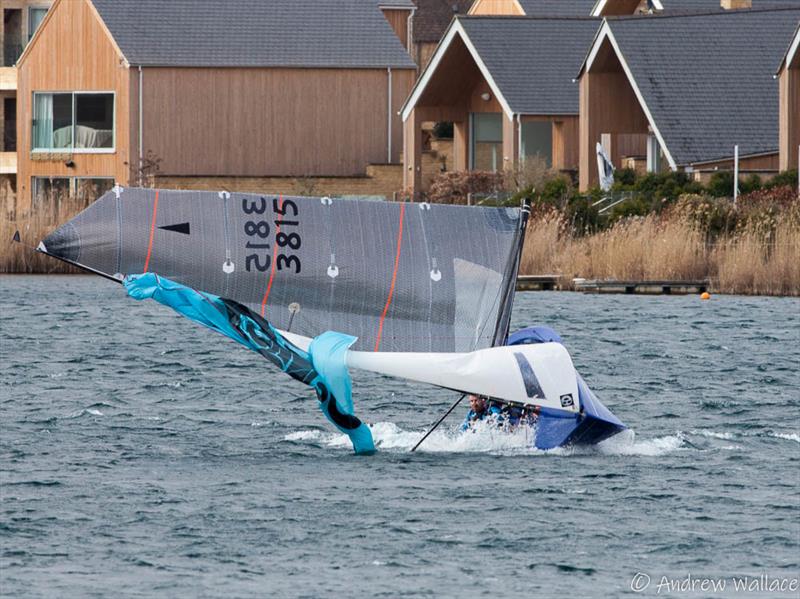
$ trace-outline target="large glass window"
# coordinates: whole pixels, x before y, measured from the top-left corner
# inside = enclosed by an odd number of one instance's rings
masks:
[[[498,113],[472,113],[472,119],[471,162],[470,166],[472,170],[491,171],[499,171],[502,167],[502,150],[503,132],[502,115]]]
[[[113,178],[76,178],[74,184],[74,195],[79,199],[87,203],[91,203],[113,188],[115,183]]]
[[[33,149],[49,151],[72,150],[114,149],[114,94],[108,93],[34,93]]]
[[[521,139],[521,155],[523,159],[535,156],[539,156],[545,160],[548,167],[552,167],[552,123],[549,121],[528,121],[522,122]]]
[[[69,197],[74,197],[88,205],[113,188],[115,183],[114,179],[110,177],[32,177],[32,196],[34,204],[41,206],[52,206],[57,207],[61,201]]]
[[[46,7],[29,7],[28,30],[28,41],[32,38],[45,17],[48,10]]]
[[[52,177],[33,177],[32,182],[32,197],[34,205],[43,206],[55,206],[64,198],[70,195],[70,189],[71,183],[70,178]]]

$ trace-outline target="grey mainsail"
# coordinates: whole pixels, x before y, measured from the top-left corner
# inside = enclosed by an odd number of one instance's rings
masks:
[[[469,351],[495,345],[507,324],[522,235],[520,210],[516,209],[213,192],[119,188],[108,193],[42,241],[49,253],[104,273],[134,274],[151,271],[187,286],[240,302],[268,319],[275,327],[312,337],[330,329],[358,337],[355,349],[370,351]]]

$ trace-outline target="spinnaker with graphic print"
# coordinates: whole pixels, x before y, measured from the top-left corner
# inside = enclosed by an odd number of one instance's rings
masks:
[[[375,451],[370,429],[354,416],[350,369],[360,369],[422,382],[463,393],[480,394],[518,406],[536,406],[539,415],[536,446],[541,448],[603,440],[625,427],[597,401],[574,370],[570,356],[558,339],[528,334],[508,340],[511,310],[526,220],[526,209],[216,192],[126,188],[116,187],[42,241],[38,250],[124,284],[128,294],[137,299],[152,298],[258,352],[292,377],[314,388],[325,416],[351,439],[358,454]]]

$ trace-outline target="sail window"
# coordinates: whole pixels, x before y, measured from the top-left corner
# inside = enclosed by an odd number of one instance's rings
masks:
[[[91,152],[96,151],[113,151],[115,134],[114,127],[114,93],[75,92],[73,93],[34,93],[33,150],[50,152],[69,151]]]

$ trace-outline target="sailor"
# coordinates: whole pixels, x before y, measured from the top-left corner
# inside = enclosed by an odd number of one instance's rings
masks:
[[[471,394],[469,396],[470,410],[461,426],[461,430],[465,431],[471,428],[476,422],[484,420],[488,416],[492,417],[497,423],[502,421],[501,409],[495,401],[489,402],[487,397]]]

